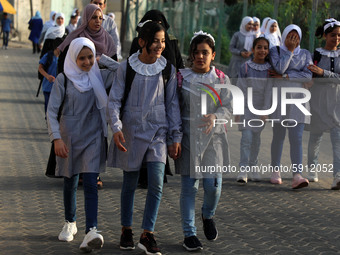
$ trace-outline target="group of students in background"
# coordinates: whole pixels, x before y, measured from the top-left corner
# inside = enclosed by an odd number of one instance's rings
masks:
[[[82,174],[85,200],[86,234],[80,246],[81,250],[88,252],[103,247],[104,239],[97,229],[98,195],[97,181],[99,174],[105,171],[106,165],[123,169],[123,178],[121,194],[121,226],[120,249],[125,250],[135,249],[132,226],[135,192],[142,166],[146,164],[148,185],[142,225],[142,231],[138,245],[147,254],[162,254],[153,235],[162,195],[165,169],[168,154],[175,162],[175,172],[181,176],[180,209],[184,236],[183,247],[189,251],[202,250],[203,246],[197,236],[195,221],[195,202],[200,180],[203,184],[204,196],[201,212],[204,233],[208,241],[217,240],[218,232],[213,218],[221,195],[222,173],[197,172],[195,166],[230,165],[230,160],[226,126],[214,124],[216,119],[232,119],[232,93],[227,89],[216,86],[216,84],[236,84],[245,94],[250,86],[253,90],[253,104],[255,109],[268,110],[272,105],[272,88],[294,87],[299,88],[310,86],[313,74],[316,78],[311,89],[312,94],[311,105],[312,117],[308,159],[308,164],[317,164],[319,147],[323,132],[331,130],[334,158],[334,181],[331,189],[340,189],[340,131],[337,105],[340,64],[338,45],[340,41],[340,23],[333,19],[327,20],[318,34],[326,38],[326,47],[316,50],[321,54],[317,62],[307,50],[300,49],[301,31],[297,25],[287,26],[281,36],[277,21],[268,18],[261,33],[259,18],[244,17],[239,31],[232,38],[230,49],[233,55],[228,76],[212,65],[215,55],[215,40],[210,34],[200,31],[194,34],[190,43],[188,62],[190,67],[184,67],[177,44],[172,42],[167,32],[169,26],[163,14],[157,10],[148,11],[137,26],[138,36],[134,41],[135,49],[127,59],[118,64],[118,46],[103,24],[105,17],[99,4],[105,4],[104,0],[94,0],[83,9],[81,24],[61,41],[56,40],[61,34],[58,25],[53,27],[57,35],[53,40],[53,72],[41,70],[49,86],[45,105],[50,141],[54,143],[57,163],[56,175],[64,177],[64,196],[65,222],[58,239],[62,241],[72,241],[77,232],[76,219],[76,193],[80,174]],[[302,133],[307,122],[305,116],[296,106],[290,105],[286,115],[282,116],[280,102],[277,109],[270,117],[277,120],[273,126],[273,138],[271,150],[272,166],[279,166],[285,134],[288,128],[292,164],[302,165]],[[240,166],[257,166],[262,129],[249,126],[239,127],[242,132]],[[294,173],[292,187],[296,189],[306,187],[309,181],[301,176],[302,169],[298,168]],[[202,94],[208,89],[215,92],[211,95],[215,100],[207,100],[206,110],[202,116],[200,104]],[[246,183],[249,178],[258,182],[261,178],[256,172],[251,176],[241,170],[237,180]],[[238,122],[258,118],[245,106],[245,115],[234,117]],[[272,173],[271,182],[278,184],[283,183],[279,172]],[[107,152],[108,123],[114,134]],[[296,121],[284,128],[280,123],[283,118]],[[46,53],[40,61],[41,69],[47,60]],[[291,93],[290,98],[301,98],[301,93]],[[264,121],[270,116],[260,116],[260,120]]]
[[[306,116],[299,108],[294,105],[287,106],[286,113],[281,112],[281,101],[278,101],[277,110],[269,117],[276,120],[273,125],[273,138],[271,146],[271,166],[275,169],[280,169],[280,163],[286,131],[288,129],[291,162],[293,167],[293,177],[292,188],[296,189],[308,186],[309,181],[317,182],[319,169],[318,158],[321,140],[323,132],[330,132],[333,151],[333,170],[334,179],[330,189],[340,190],[340,179],[339,164],[340,160],[339,139],[339,110],[337,104],[338,99],[339,69],[336,65],[339,52],[338,46],[340,42],[340,23],[334,19],[326,19],[324,24],[317,29],[316,36],[325,39],[325,47],[317,48],[312,56],[309,51],[300,48],[300,43],[302,39],[302,33],[299,27],[293,24],[286,27],[281,36],[280,30],[277,21],[268,17],[264,19],[261,28],[261,34],[256,38],[255,32],[251,29],[257,18],[245,17],[242,21],[239,32],[235,33],[231,42],[230,49],[233,55],[228,74],[237,76],[237,84],[246,96],[248,87],[253,88],[253,105],[255,109],[268,110],[271,106],[273,88],[278,88],[278,98],[281,98],[281,88],[303,88],[310,89],[312,99],[305,106],[311,109],[312,117]],[[263,127],[251,127],[247,125],[239,128],[242,132],[240,151],[240,168],[253,171],[240,171],[237,177],[238,182],[247,183],[248,179],[259,182],[260,177],[254,166],[257,165],[260,146],[260,135]],[[308,146],[308,178],[304,178],[300,175],[303,169],[302,158],[302,137],[304,129],[310,130],[310,136]],[[252,113],[246,103],[244,116],[236,116],[236,121],[243,120],[249,121],[259,117]],[[279,171],[273,171],[270,181],[275,184],[282,184],[282,179]],[[302,93],[289,93],[289,99],[300,99],[304,97]],[[252,59],[249,59],[249,45],[253,38]],[[279,123],[285,119],[293,120],[285,127]],[[267,120],[269,116],[261,116],[262,121]],[[239,72],[234,71],[240,65]]]

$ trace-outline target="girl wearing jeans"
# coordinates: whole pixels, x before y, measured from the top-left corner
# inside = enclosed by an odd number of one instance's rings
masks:
[[[148,179],[148,190],[146,199],[142,226],[143,230],[138,247],[142,249],[148,254],[161,254],[153,235],[162,193],[165,164],[168,152],[171,157],[177,156],[180,152],[180,143],[182,138],[180,112],[178,104],[176,75],[175,69],[172,65],[170,78],[167,82],[163,81],[162,71],[167,67],[167,61],[161,54],[165,47],[165,28],[157,22],[147,21],[139,25],[141,29],[138,35],[138,42],[142,52],[137,52],[130,56],[128,60],[121,63],[115,80],[110,93],[108,107],[111,127],[113,132],[113,139],[110,146],[109,159],[109,165],[121,168],[123,172],[123,184],[121,194],[121,217],[122,233],[120,243],[120,249],[135,249],[132,234],[132,223],[135,191],[138,183],[139,171],[143,162],[147,163]],[[130,90],[127,96],[125,105],[121,105],[124,98],[127,67],[127,61],[135,74]]]
[[[198,239],[196,234],[195,217],[195,202],[200,180],[202,179],[204,191],[204,200],[201,211],[204,231],[206,238],[210,241],[217,240],[218,233],[213,219],[221,193],[222,181],[222,177],[221,173],[201,173],[194,170],[201,168],[212,166],[228,166],[229,162],[229,155],[226,129],[224,125],[214,125],[215,119],[229,119],[231,115],[231,94],[226,88],[219,88],[214,84],[229,84],[229,78],[224,75],[224,73],[216,69],[211,64],[215,56],[215,40],[211,35],[200,31],[191,39],[189,60],[191,63],[191,68],[180,69],[178,76],[178,84],[180,88],[180,102],[183,130],[182,155],[177,157],[175,161],[176,173],[181,174],[181,186],[180,205],[184,238],[183,246],[186,250],[191,251],[202,249],[202,245]],[[206,113],[201,113],[201,97],[206,95],[208,89],[214,97],[214,99],[207,97]],[[214,100],[219,103],[214,105]]]
[[[279,170],[284,140],[287,129],[289,134],[290,152],[293,176],[292,189],[298,189],[308,186],[309,181],[301,176],[302,168],[302,137],[304,125],[310,121],[301,110],[292,104],[286,105],[286,114],[281,113],[281,88],[303,88],[305,82],[309,82],[312,78],[312,74],[308,67],[312,62],[311,54],[306,50],[300,48],[300,42],[302,38],[302,33],[300,28],[293,24],[286,27],[283,32],[281,45],[279,48],[275,47],[270,49],[270,59],[274,70],[269,73],[272,78],[277,78],[274,82],[273,87],[278,87],[278,104],[275,112],[270,117],[270,119],[277,119],[273,127],[273,137],[271,147],[271,164],[274,170],[270,181],[275,184],[282,184],[281,176]],[[301,93],[286,93],[286,98],[291,99],[301,99],[305,95]],[[284,121],[282,126],[282,121],[290,118],[291,122]]]
[[[244,95],[247,95],[248,88],[252,88],[253,92],[252,97],[254,108],[258,110],[267,110],[271,107],[272,89],[272,83],[271,79],[268,79],[268,70],[272,67],[268,61],[269,47],[269,42],[265,37],[260,37],[254,40],[252,51],[254,56],[253,60],[249,60],[241,66],[238,78],[237,85],[242,91]],[[264,127],[265,120],[269,117],[267,115],[259,116],[250,111],[246,102],[248,101],[246,96],[245,101],[245,114],[241,116],[235,116],[235,121],[237,122],[244,121],[245,125],[239,125],[239,129],[242,133],[240,149],[240,172],[237,177],[237,182],[243,183],[247,183],[248,179],[254,181],[260,181],[261,177],[255,166],[257,165],[261,141],[261,133]],[[247,123],[253,119],[260,119],[263,123],[262,127],[260,121],[252,121],[251,127]]]
[[[57,76],[51,92],[47,112],[47,117],[50,140],[54,142],[57,166],[55,176],[64,176],[64,194],[65,224],[59,235],[59,240],[68,242],[73,240],[73,236],[77,233],[76,220],[76,196],[79,174],[83,172],[84,182],[84,189],[86,222],[85,237],[80,247],[81,251],[89,252],[101,248],[104,242],[103,237],[97,231],[97,214],[98,202],[97,179],[98,174],[105,171],[107,126],[105,115],[107,102],[106,88],[112,85],[113,77],[113,72],[117,67],[118,63],[102,55],[100,63],[106,65],[108,69],[99,70],[98,64],[95,57],[96,53],[94,43],[87,38],[81,37],[72,41],[64,63],[65,73]],[[62,105],[60,120],[58,122],[58,112]]]
[[[340,94],[339,88],[340,84],[340,49],[337,48],[340,42],[340,22],[334,19],[327,19],[324,24],[317,29],[316,36],[325,38],[326,42],[324,48],[317,48],[314,54],[314,64],[308,67],[315,75],[314,83],[311,89],[311,106],[312,116],[310,130],[310,135],[308,149],[309,181],[318,181],[318,175],[317,177],[319,149],[324,131],[329,131],[331,139],[333,151],[333,175],[334,179],[330,189],[336,190],[340,190],[340,110],[339,106]]]

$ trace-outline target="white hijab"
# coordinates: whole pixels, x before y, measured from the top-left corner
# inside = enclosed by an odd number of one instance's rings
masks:
[[[266,29],[265,34],[265,38],[267,38],[270,43],[270,47],[280,46],[281,42],[281,34],[278,23],[275,19],[271,19],[270,21],[269,19]],[[271,27],[275,22],[277,25],[277,31],[273,33],[270,32]]]
[[[263,19],[262,24],[260,29],[262,34],[263,33],[264,34],[266,30],[266,25],[267,27],[268,21],[272,18],[269,17],[267,17]]]
[[[259,28],[255,31],[254,32],[256,38],[260,36],[261,35],[261,31],[260,28],[261,24],[260,19],[254,16],[253,19],[254,23],[258,23],[259,24]]]
[[[65,22],[65,17],[63,13],[57,13],[55,17],[54,24],[54,26],[49,28],[46,33],[44,39],[44,40],[49,39],[56,39],[57,37],[62,38],[65,33],[65,28],[64,24],[60,26],[57,23],[57,21],[58,17],[62,17],[64,20]]]
[[[54,15],[57,13],[55,11],[51,11],[50,14],[50,18],[45,24],[45,26],[49,28],[50,27],[54,26],[53,14]]]
[[[106,108],[107,100],[107,96],[102,78],[96,58],[95,60],[96,52],[95,47],[92,41],[84,37],[80,37],[73,40],[70,44],[69,49],[66,56],[64,66],[64,71],[67,78],[73,82],[73,84],[78,91],[82,93],[93,89],[94,93],[96,97],[96,105],[98,109]],[[85,72],[79,68],[76,62],[78,56],[80,52],[84,47],[90,48],[93,53],[94,57],[94,63],[92,67],[89,72]]]
[[[253,31],[247,31],[245,28],[245,26],[250,22],[254,20],[251,17],[247,16],[243,18],[240,27],[240,31],[245,37],[244,49],[248,51],[251,51],[254,38],[254,34]]]
[[[287,26],[284,30],[282,34],[282,38],[281,45],[280,47],[285,50],[288,51],[287,46],[286,48],[285,41],[287,36],[292,30],[296,30],[300,38],[300,42],[301,44],[302,37],[302,33],[300,27],[294,24],[290,24],[292,25]],[[294,55],[298,55],[300,52],[300,45],[297,47],[296,47],[293,53]]]

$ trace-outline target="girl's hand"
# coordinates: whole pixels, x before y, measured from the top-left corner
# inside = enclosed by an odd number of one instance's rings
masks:
[[[323,76],[324,72],[324,69],[321,68],[315,65],[309,65],[307,68],[312,72],[318,75],[319,76]]]
[[[214,125],[214,121],[216,118],[215,114],[208,114],[203,116],[202,121],[205,123],[199,126],[200,127],[205,127],[207,128],[203,131],[205,134],[209,134],[211,131]]]
[[[282,75],[277,73],[275,70],[271,69],[269,69],[268,72],[270,78],[282,78]]]
[[[48,75],[48,76],[47,80],[51,83],[55,81],[55,77],[51,75]]]
[[[119,150],[123,151],[124,152],[128,151],[127,150],[122,144],[123,143],[125,143],[125,139],[123,134],[122,131],[119,131],[117,132],[113,135],[114,139],[114,141]]]
[[[57,139],[53,141],[54,143],[54,148],[56,156],[58,156],[62,158],[66,158],[68,157],[68,153],[69,151],[66,145],[63,141],[62,139]]]
[[[61,53],[60,49],[56,48],[54,51],[54,55],[57,57],[59,57],[60,53]]]
[[[181,154],[181,144],[179,143],[173,143],[172,145],[168,146],[168,153],[171,158],[175,160],[176,159],[180,158]]]
[[[292,35],[287,36],[285,42],[285,44],[287,48],[290,52],[294,52],[295,48],[297,47],[299,43],[299,39],[298,35],[294,34],[290,34]]]
[[[241,51],[241,56],[244,58],[248,58],[251,54],[253,52],[247,52],[243,51],[242,53]]]

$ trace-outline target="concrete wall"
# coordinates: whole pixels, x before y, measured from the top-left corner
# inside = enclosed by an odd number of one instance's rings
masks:
[[[63,12],[65,15],[65,24],[67,25],[69,21],[69,18],[73,9],[77,7],[82,11],[83,7],[88,4],[91,0],[32,0],[33,8],[33,16],[38,9],[40,11],[44,23],[48,20],[51,10],[59,12]],[[30,0],[8,0],[14,7],[17,11],[17,15],[8,15],[13,20],[13,24],[15,28],[18,32],[18,36],[12,40],[16,40],[29,43],[28,37],[30,32],[28,29],[28,21],[30,20],[31,16]],[[116,22],[120,32],[121,18],[121,0],[107,0],[107,7],[104,13],[113,12],[116,14]]]

